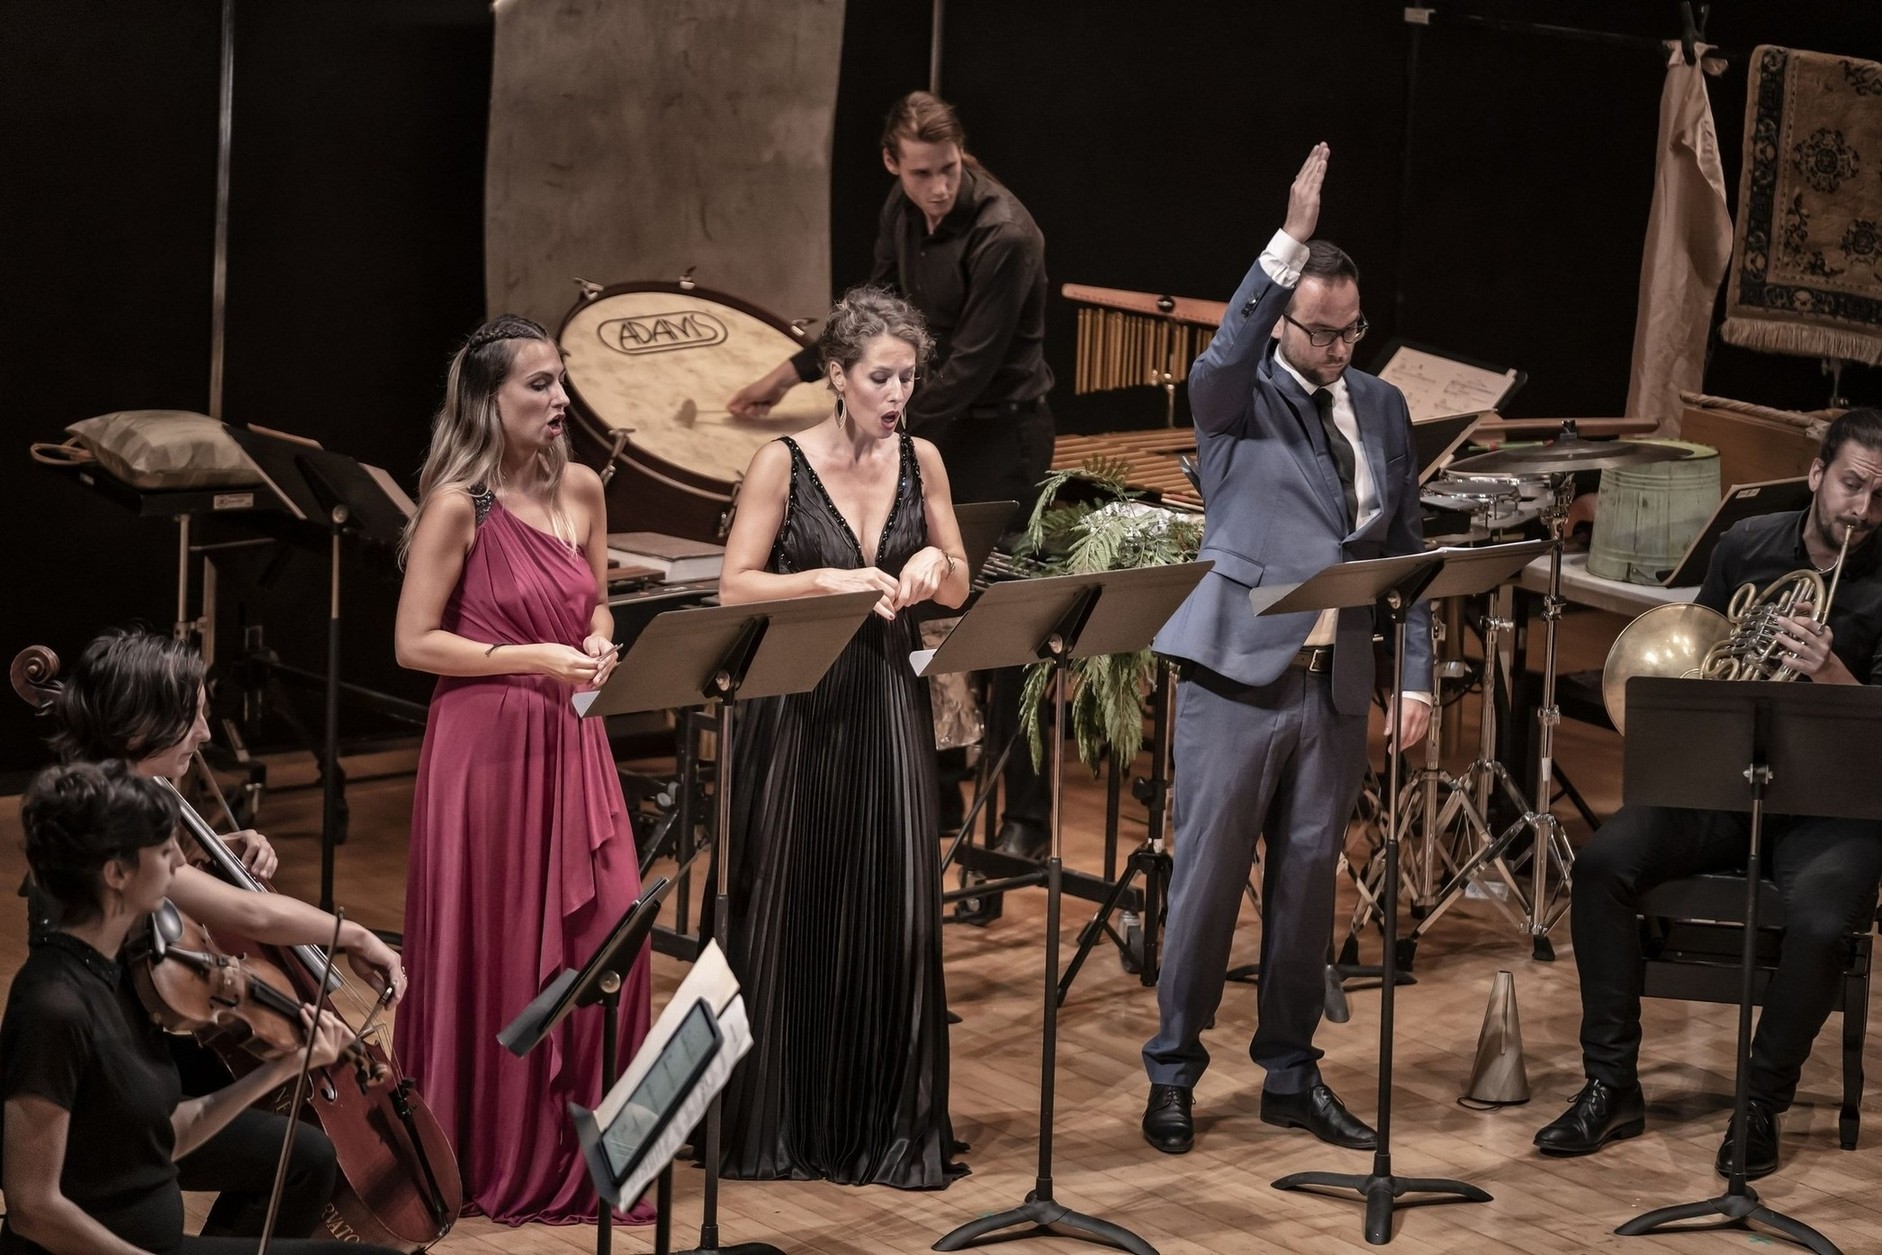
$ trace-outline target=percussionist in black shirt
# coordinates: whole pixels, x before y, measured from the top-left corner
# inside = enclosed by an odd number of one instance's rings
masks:
[[[914,91],[897,101],[887,116],[881,142],[884,165],[897,179],[881,209],[870,284],[894,288],[919,308],[936,340],[932,366],[907,407],[906,430],[934,442],[942,455],[956,503],[1013,499],[1029,507],[1051,460],[1054,429],[1046,398],[1054,379],[1042,353],[1047,294],[1043,236],[1021,202],[966,151],[964,131],[951,105],[927,92]],[[1001,849],[1036,857],[1045,847],[1049,799],[1022,748],[1009,759]],[[761,418],[795,385],[822,377],[814,345],[733,395],[727,407],[735,417]],[[999,745],[1017,707],[1018,684],[1001,675],[990,712],[989,745]]]
[[[1573,870],[1572,933],[1581,986],[1581,1037],[1587,1081],[1566,1113],[1537,1133],[1535,1143],[1546,1154],[1585,1155],[1645,1129],[1645,1103],[1635,1068],[1641,1039],[1637,904],[1641,893],[1670,879],[1702,872],[1745,869],[1750,817],[1737,813],[1629,806],[1620,809],[1579,853]],[[1828,578],[1849,527],[1849,547],[1827,624],[1800,615],[1789,619],[1779,637],[1804,680],[1815,683],[1882,684],[1882,545],[1874,539],[1882,518],[1882,410],[1858,408],[1832,421],[1808,475],[1814,499],[1808,509],[1743,520],[1719,542],[1697,601],[1723,613],[1741,584],[1763,587],[1790,571],[1814,567]],[[1787,921],[1779,963],[1753,1040],[1749,1080],[1747,1177],[1774,1172],[1779,1160],[1778,1115],[1789,1106],[1814,1039],[1833,1006],[1849,932],[1866,927],[1882,876],[1882,823],[1767,814],[1763,827],[1770,871],[1784,897]],[[1735,1130],[1730,1128],[1716,1158],[1719,1173],[1728,1174]]]

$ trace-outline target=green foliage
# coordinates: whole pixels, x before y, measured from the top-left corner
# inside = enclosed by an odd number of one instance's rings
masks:
[[[1030,575],[1080,574],[1174,564],[1194,560],[1201,541],[1202,517],[1142,504],[1129,486],[1129,462],[1101,457],[1089,459],[1079,469],[1056,472],[1044,482],[1016,556]],[[1125,762],[1135,757],[1142,739],[1142,700],[1150,685],[1156,664],[1150,651],[1073,660],[1069,669],[1074,688],[1067,701],[1079,758],[1095,770],[1107,748]],[[1022,721],[1036,766],[1043,763],[1044,753],[1040,708],[1050,682],[1051,666],[1043,663],[1030,667],[1021,699]],[[1100,502],[1059,502],[1061,492],[1075,481],[1087,486],[1086,494],[1106,499]]]

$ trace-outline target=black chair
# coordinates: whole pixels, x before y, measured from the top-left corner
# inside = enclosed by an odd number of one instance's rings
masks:
[[[1672,879],[1642,894],[1640,904],[1643,947],[1642,986],[1645,996],[1736,1005],[1739,1000],[1746,886],[1743,874],[1710,873]],[[1835,1009],[1842,1013],[1843,1093],[1838,1125],[1840,1146],[1847,1151],[1856,1148],[1859,1131],[1859,1107],[1864,1084],[1863,1055],[1868,1010],[1872,930],[1850,933]],[[1754,1003],[1762,1006],[1781,951],[1786,914],[1778,885],[1763,880],[1759,902],[1758,964],[1754,979]]]

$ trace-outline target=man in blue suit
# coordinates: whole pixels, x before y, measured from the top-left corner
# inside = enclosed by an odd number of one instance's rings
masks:
[[[1151,1090],[1142,1129],[1158,1150],[1182,1154],[1193,1144],[1192,1095],[1209,1059],[1199,1037],[1219,1005],[1242,893],[1259,835],[1265,840],[1257,1029],[1249,1053],[1266,1071],[1261,1118],[1349,1148],[1373,1148],[1377,1136],[1321,1080],[1313,1037],[1323,1015],[1338,856],[1364,771],[1367,722],[1375,676],[1372,607],[1257,618],[1248,600],[1251,587],[1302,582],[1331,564],[1421,551],[1418,473],[1407,406],[1396,388],[1349,367],[1352,347],[1365,333],[1355,265],[1339,248],[1313,237],[1329,153],[1324,143],[1313,150],[1291,187],[1286,219],[1232,299],[1219,332],[1188,377],[1207,519],[1200,555],[1215,566],[1160,633],[1153,647],[1180,664],[1175,737],[1175,859],[1159,997],[1160,1029],[1142,1050]],[[1415,699],[1389,716],[1397,744],[1416,744],[1429,724],[1429,616],[1422,605],[1414,609],[1407,634],[1406,685]]]

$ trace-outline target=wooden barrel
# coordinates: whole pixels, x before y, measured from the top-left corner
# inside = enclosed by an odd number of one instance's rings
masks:
[[[1674,568],[1717,507],[1722,493],[1717,450],[1686,441],[1654,441],[1688,450],[1686,458],[1610,469],[1602,473],[1588,562],[1589,573],[1605,578],[1641,584],[1660,584]]]

